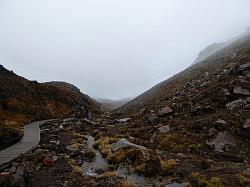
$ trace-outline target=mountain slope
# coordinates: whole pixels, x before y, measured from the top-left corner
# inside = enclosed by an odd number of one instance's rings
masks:
[[[125,105],[118,109],[113,112],[131,113],[135,112],[145,107],[153,108],[154,105],[158,107],[163,106],[168,103],[170,98],[173,97],[176,92],[180,92],[185,86],[185,84],[188,84],[193,81],[200,79],[209,75],[210,78],[215,78],[214,75],[220,74],[223,70],[227,71],[234,66],[242,61],[246,61],[249,59],[250,33],[234,42],[230,45],[222,49],[213,55],[204,60],[199,63],[195,64],[181,72],[166,80],[156,85],[149,90],[140,95]],[[224,73],[226,75],[221,75],[225,78],[230,78],[230,76]],[[202,80],[199,81],[202,83]],[[219,82],[223,82],[224,80]]]
[[[183,179],[181,181],[189,181],[195,186],[249,186],[249,178],[242,175],[249,168],[250,150],[250,39],[250,35],[246,35],[199,63],[195,64],[183,71],[167,80],[160,83],[120,108],[113,112],[113,116],[132,117],[131,127],[126,129],[126,135],[129,137],[136,137],[137,142],[144,146],[152,148],[159,155],[171,159],[178,157],[181,161],[180,165],[174,169],[178,171],[173,175]],[[219,184],[215,184],[215,177]]]
[[[194,64],[198,63],[199,62],[204,60],[210,56],[214,54],[228,45],[229,45],[233,42],[236,41],[241,38],[245,36],[250,33],[250,29],[248,28],[247,27],[246,32],[242,33],[243,34],[238,35],[231,39],[227,41],[219,43],[214,43],[210,45],[203,50],[198,54],[198,56],[193,63]]]
[[[65,89],[57,87],[47,84],[42,84],[35,81],[30,81],[13,73],[13,72],[6,69],[2,66],[0,66],[0,119],[1,127],[0,132],[1,143],[5,143],[5,140],[9,140],[9,137],[14,137],[20,134],[19,130],[22,125],[31,121],[43,119],[57,118],[68,117],[73,114],[83,115],[82,107],[84,107],[94,112],[92,113],[98,112],[100,105],[89,97],[83,94],[79,91],[73,91],[69,89]]]

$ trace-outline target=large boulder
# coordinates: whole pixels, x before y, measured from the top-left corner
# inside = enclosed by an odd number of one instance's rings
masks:
[[[235,145],[235,141],[233,137],[229,134],[226,132],[218,132],[216,136],[215,134],[215,138],[211,140],[206,142],[206,144],[213,148],[217,152],[224,152],[223,148],[224,149],[227,145],[228,146],[234,147]]]
[[[165,116],[170,114],[174,112],[173,111],[170,107],[166,106],[167,107],[162,108],[158,114],[160,116]]]

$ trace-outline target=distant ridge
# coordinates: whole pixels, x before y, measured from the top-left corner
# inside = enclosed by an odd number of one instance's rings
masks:
[[[238,35],[227,41],[219,43],[214,43],[208,46],[198,54],[198,56],[192,64],[195,64],[204,60],[210,56],[214,54],[218,51],[222,49],[231,43],[239,39],[240,38],[241,38],[249,33],[250,33],[250,27],[248,27],[245,32],[239,35]]]

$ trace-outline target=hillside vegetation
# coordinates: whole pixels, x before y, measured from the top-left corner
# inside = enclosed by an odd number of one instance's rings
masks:
[[[53,86],[53,84],[45,84],[39,83],[35,81],[30,81],[24,78],[17,75],[13,72],[6,69],[0,65],[0,124],[1,122],[0,131],[1,148],[6,142],[17,141],[20,137],[21,131],[21,127],[25,124],[32,121],[46,119],[55,118],[59,118],[68,117],[75,114],[83,115],[82,107],[94,111],[99,111],[99,104],[86,95],[82,94],[79,90],[71,90],[63,87]]]

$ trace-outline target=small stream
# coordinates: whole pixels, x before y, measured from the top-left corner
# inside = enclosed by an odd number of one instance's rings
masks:
[[[96,177],[101,173],[108,170],[109,169],[107,161],[104,159],[99,151],[94,149],[93,146],[95,142],[95,141],[94,137],[90,136],[86,136],[87,140],[87,148],[94,151],[96,155],[95,154],[95,158],[90,162],[86,161],[84,161],[81,167],[82,171],[82,174],[85,176],[89,176]],[[117,175],[118,178],[122,178],[126,179],[131,182],[134,186],[152,186],[149,182],[145,177],[137,174],[127,167],[120,165],[116,171]]]
[[[98,173],[108,170],[108,165],[106,160],[104,159],[99,151],[94,149],[93,146],[94,142],[95,144],[94,137],[90,136],[86,136],[87,138],[87,145],[88,149],[93,150],[95,153],[95,158],[90,162],[84,161],[81,167],[83,175],[88,176],[98,176]]]

